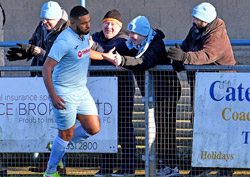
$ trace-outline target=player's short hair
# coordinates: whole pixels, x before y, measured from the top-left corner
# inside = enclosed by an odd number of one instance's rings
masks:
[[[84,16],[90,13],[89,12],[85,7],[79,5],[74,7],[73,7],[71,11],[70,12],[70,20],[75,22],[77,21],[79,17]]]

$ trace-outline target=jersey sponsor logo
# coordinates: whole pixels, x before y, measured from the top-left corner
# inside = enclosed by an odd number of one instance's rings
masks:
[[[89,55],[90,55],[90,48],[83,48],[85,49],[79,50],[77,51],[78,59],[85,57]]]

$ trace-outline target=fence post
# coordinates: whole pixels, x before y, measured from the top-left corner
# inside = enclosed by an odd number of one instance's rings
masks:
[[[156,129],[154,111],[154,86],[152,76],[149,71],[145,71],[145,122],[146,146],[145,151],[146,155],[145,168],[145,176],[155,177],[156,175],[156,141],[155,143],[156,137]]]

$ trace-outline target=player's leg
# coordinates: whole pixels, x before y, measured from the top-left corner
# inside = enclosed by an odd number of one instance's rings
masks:
[[[82,115],[78,114],[77,117],[81,124],[81,126],[79,126],[75,129],[74,134],[71,140],[72,143],[77,143],[85,140],[91,136],[99,132],[100,130],[100,124],[98,115]]]
[[[52,148],[51,151],[50,158],[48,164],[48,166],[46,172],[49,173],[53,173],[57,171],[57,165],[60,161],[65,153],[67,147],[69,142],[73,135],[73,133],[75,126],[73,126],[69,129],[65,130],[59,130],[58,136],[57,136],[53,142]]]
[[[90,136],[95,134],[99,132],[100,130],[100,123],[99,116],[97,115],[82,115],[78,114],[77,116],[79,121],[80,121],[81,125],[81,128],[85,130],[86,134],[90,135]]]
[[[60,161],[65,153],[67,147],[69,142],[72,138],[75,127],[76,113],[76,106],[78,105],[71,102],[69,101],[71,100],[70,96],[65,96],[67,97],[63,97],[67,104],[65,104],[66,109],[64,110],[58,110],[54,108],[53,109],[55,118],[59,131],[57,136],[53,142],[53,143],[49,160],[45,175],[43,176],[57,176],[57,166]]]
[[[95,103],[92,97],[88,91],[82,95],[82,97],[81,102],[77,108],[77,117],[81,124],[81,126],[77,127],[74,132],[73,138],[72,138],[71,142],[76,143],[84,140],[100,131],[100,123],[96,107]]]

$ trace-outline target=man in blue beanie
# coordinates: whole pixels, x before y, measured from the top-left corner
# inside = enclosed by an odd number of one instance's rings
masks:
[[[204,2],[193,8],[192,15],[193,19],[192,21],[193,25],[190,30],[186,38],[182,43],[181,47],[177,45],[174,47],[170,47],[168,54],[168,57],[174,60],[173,62],[173,66],[176,71],[180,71],[184,68],[182,64],[195,65],[235,65],[236,63],[233,55],[233,51],[230,42],[229,38],[226,31],[226,27],[224,23],[221,19],[217,17],[217,13],[215,8],[211,3]],[[191,96],[191,103],[193,106],[195,75],[195,73],[188,72],[188,78],[190,86]],[[203,168],[193,167],[190,172],[187,176],[204,175],[210,171]],[[226,170],[221,170],[221,173],[223,173],[223,176],[227,175],[231,176],[230,172]]]
[[[181,176],[177,167],[176,138],[176,106],[181,93],[181,89],[179,81],[175,72],[171,71],[154,71],[153,83],[155,88],[154,95],[155,109],[156,135],[157,157],[157,165],[158,171],[156,172],[157,176]],[[145,71],[157,65],[171,65],[171,60],[167,58],[167,54],[163,40],[165,36],[161,30],[152,28],[146,16],[138,16],[129,23],[127,29],[129,32],[129,40],[125,42],[129,52],[121,55],[117,54],[117,58],[114,62],[115,66],[123,67],[132,70],[134,74],[141,92],[142,96],[145,96]]]
[[[30,44],[24,44],[18,43],[17,46],[19,47],[10,48],[6,55],[7,59],[10,61],[24,60],[27,59],[27,61],[31,60],[31,66],[42,66],[48,54],[53,43],[59,34],[65,29],[69,26],[68,16],[66,11],[60,7],[58,3],[54,1],[49,1],[44,3],[41,9],[40,17],[42,18],[28,43]],[[41,76],[41,73],[31,73],[32,76],[37,76],[35,75]]]

